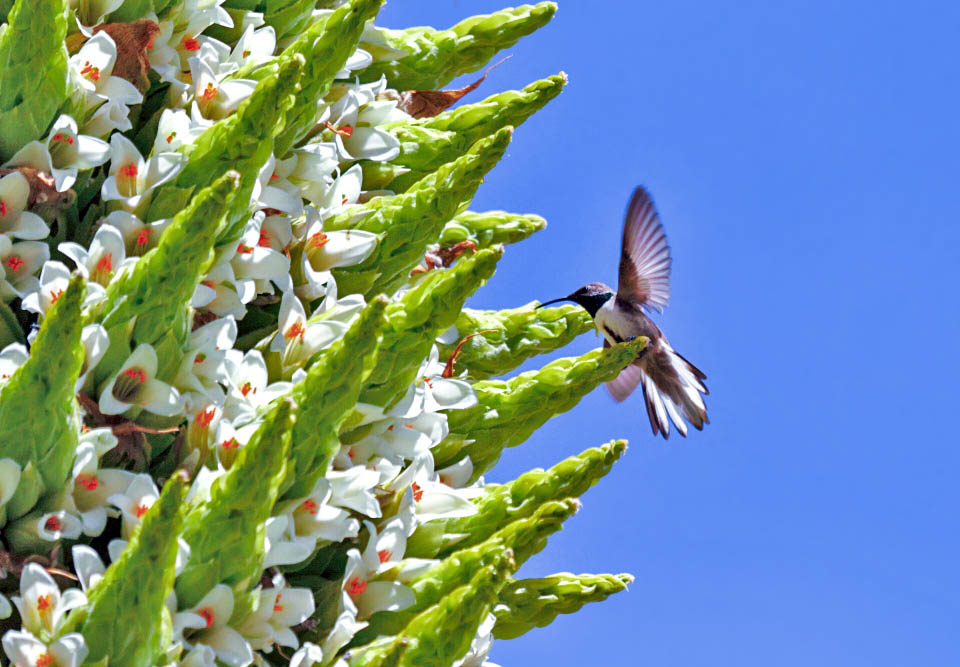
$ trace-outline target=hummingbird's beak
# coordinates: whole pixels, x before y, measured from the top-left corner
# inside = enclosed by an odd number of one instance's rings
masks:
[[[571,301],[570,297],[564,297],[556,299],[543,303],[542,303],[535,308],[536,309],[542,308],[542,307],[559,302],[566,301]]]

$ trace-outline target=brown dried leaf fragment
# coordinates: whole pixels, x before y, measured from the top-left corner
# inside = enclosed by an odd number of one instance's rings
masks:
[[[491,70],[495,68],[511,57],[507,57],[489,67],[479,79],[463,88],[450,90],[424,90],[405,91],[400,94],[399,108],[416,119],[434,117],[451,106],[468,93],[479,87]]]
[[[160,32],[159,26],[154,22],[148,19],[140,19],[131,23],[111,23],[98,26],[94,29],[94,33],[104,31],[115,41],[117,49],[117,57],[112,74],[122,78],[136,86],[142,94],[150,87],[148,75],[150,66],[147,50],[152,47],[153,40]]]
[[[27,180],[30,190],[26,208],[31,209],[36,206],[47,207],[51,209],[64,209],[74,202],[75,194],[71,188],[63,192],[57,192],[54,178],[47,172],[31,167],[22,166],[9,168],[0,168],[0,178],[18,170]]]

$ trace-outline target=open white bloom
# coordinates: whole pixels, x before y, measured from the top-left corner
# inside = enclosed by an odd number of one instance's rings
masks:
[[[43,316],[68,287],[71,275],[70,270],[60,261],[48,261],[43,264],[40,274],[38,290],[29,294],[23,298],[22,307],[27,310]],[[106,292],[98,283],[88,283],[84,304],[85,309],[102,299]]]
[[[322,228],[322,223],[318,222],[308,230],[308,235],[305,244],[305,255],[312,269],[316,271],[326,271],[338,267],[358,264],[364,260],[372,253],[378,242],[378,236],[373,233],[360,230],[344,230],[324,232]]]
[[[132,83],[112,74],[117,55],[116,44],[107,32],[101,31],[86,41],[79,51],[69,59],[69,70],[74,84],[75,95],[86,110],[97,110],[83,127],[93,134],[101,137],[114,129],[124,131],[133,128],[128,118],[129,106],[142,102],[142,94]]]
[[[481,623],[466,655],[453,663],[450,667],[500,667],[494,663],[487,661],[494,640],[492,632],[496,622],[496,616],[491,612]]]
[[[348,328],[348,324],[329,318],[310,322],[300,300],[291,292],[285,292],[281,299],[279,318],[279,328],[270,345],[270,351],[283,353],[283,366],[291,366],[308,360],[315,353],[342,337]]]
[[[241,426],[237,426],[227,419],[219,419],[215,431],[214,438],[217,460],[221,466],[227,469],[233,464],[241,448],[245,446],[262,423],[261,421],[251,421]]]
[[[366,520],[364,524],[370,536],[368,544],[363,553],[355,549],[348,552],[347,557],[348,561],[344,577],[344,589],[343,602],[345,606],[355,605],[357,612],[357,618],[366,618],[376,611],[397,611],[412,605],[416,597],[411,589],[397,581],[376,579],[379,574],[397,567],[395,560],[401,558],[406,544],[406,537],[403,523],[398,519],[393,519],[385,525],[379,535],[375,526]]]
[[[8,380],[15,370],[25,363],[29,356],[29,352],[25,346],[19,343],[12,343],[4,347],[0,354],[0,384],[4,383]]]
[[[109,415],[125,413],[130,407],[136,405],[156,414],[169,416],[179,414],[183,408],[181,397],[176,389],[156,378],[158,363],[155,349],[147,344],[140,344],[121,367],[110,379],[101,391],[99,405],[101,412]]]
[[[238,667],[249,665],[253,662],[253,655],[250,645],[238,631],[228,625],[234,606],[234,597],[232,589],[224,584],[217,584],[194,607],[177,613],[173,618],[174,635],[181,635],[186,646],[191,648],[195,645],[205,644],[213,649],[218,660],[227,665]]]
[[[30,192],[29,183],[24,175],[18,171],[14,171],[0,178],[0,233],[13,239],[21,239],[36,240],[46,238],[49,234],[49,230],[43,219],[39,216],[26,210]]]
[[[168,109],[163,111],[159,120],[157,133],[153,150],[154,154],[163,152],[176,151],[183,147],[191,145],[203,132],[211,124],[207,123],[197,123],[182,109]]]
[[[326,477],[331,486],[332,492],[329,502],[333,505],[350,509],[373,518],[379,518],[382,514],[380,506],[374,493],[374,489],[380,482],[380,473],[362,466],[355,466],[343,471],[330,470]]]
[[[310,200],[312,204],[322,211],[328,212],[357,203],[362,191],[362,167],[358,164],[352,166],[343,173],[338,173],[336,177],[332,178],[327,177],[315,179],[303,184],[302,189],[303,196]]]
[[[252,197],[258,207],[274,209],[287,214],[296,216],[302,212],[303,206],[298,187],[288,180],[299,160],[294,156],[278,161],[272,154],[259,172]]]
[[[111,225],[103,223],[97,231],[88,249],[79,244],[71,242],[66,242],[59,244],[58,248],[60,252],[74,261],[79,271],[87,280],[105,287],[109,284],[112,279],[122,268],[127,260],[124,240],[119,230]]]
[[[118,132],[110,137],[111,149],[111,158],[109,175],[102,185],[101,196],[105,201],[117,201],[122,208],[135,213],[147,205],[155,188],[173,179],[181,169],[185,159],[181,153],[169,152],[154,154],[146,162],[134,144]]]
[[[72,499],[76,509],[80,513],[85,535],[99,535],[105,527],[107,516],[107,506],[112,496],[124,493],[129,487],[136,475],[129,471],[118,469],[99,469],[98,453],[95,443],[87,441],[78,445],[73,470],[73,480]]]
[[[267,62],[273,55],[276,49],[277,42],[275,30],[272,26],[266,26],[259,29],[252,24],[246,26],[229,57],[229,61],[235,64],[237,68],[247,65],[257,65]]]
[[[85,661],[88,651],[83,636],[78,633],[70,633],[58,638],[49,644],[45,644],[28,632],[10,630],[4,634],[2,641],[4,651],[14,667],[36,667],[40,665],[47,667],[78,667]]]
[[[133,477],[124,491],[108,496],[108,502],[120,510],[122,519],[122,533],[123,539],[128,541],[135,527],[139,524],[143,517],[159,497],[160,492],[151,476],[147,474],[138,474]]]
[[[282,251],[282,247],[274,249],[267,229],[262,229],[266,217],[262,212],[258,212],[246,223],[243,235],[230,259],[230,265],[237,280],[271,281],[285,292],[291,291],[292,285],[290,274],[290,259]]]
[[[304,498],[296,499],[283,507],[289,508],[289,514],[292,524],[292,531],[296,536],[308,539],[313,543],[319,540],[338,542],[357,537],[361,524],[345,510],[330,504],[333,496],[333,486],[327,478],[319,478],[308,496]],[[368,476],[366,482],[372,481],[372,476]]]
[[[330,115],[333,120],[331,124],[335,129],[334,138],[341,160],[371,159],[377,161],[388,161],[400,154],[400,141],[392,134],[375,126],[398,120],[406,120],[410,117],[397,110],[397,100],[377,100],[377,96],[386,89],[386,79],[365,84],[346,84],[344,94],[331,106]]]
[[[100,557],[96,551],[87,545],[74,545],[71,550],[75,573],[76,573],[85,594],[89,592],[104,576],[106,568]]]
[[[291,628],[309,618],[316,611],[312,590],[305,588],[289,588],[282,574],[276,574],[272,580],[272,588],[265,588],[260,591],[258,607],[244,621],[237,629],[248,640],[254,649],[269,649],[274,644],[291,648],[299,648],[299,640]]]
[[[316,542],[316,537],[300,537],[292,533],[293,520],[289,514],[281,514],[267,519],[266,526],[265,555],[263,569],[284,565],[300,564],[313,554]]]
[[[109,346],[109,337],[105,328],[98,324],[92,324],[84,327],[81,331],[81,339],[84,346],[85,355],[82,367],[75,386],[78,392],[83,389],[90,371],[94,369],[106,353]]]
[[[210,120],[219,120],[224,118],[234,111],[242,102],[250,96],[256,86],[256,81],[244,79],[233,79],[218,81],[217,75],[212,67],[203,59],[199,57],[190,57],[188,61],[192,75],[195,102],[203,117]]]
[[[188,340],[185,352],[174,383],[180,391],[201,394],[218,405],[223,405],[225,395],[220,383],[226,383],[228,376],[228,369],[226,364],[227,352],[232,349],[237,336],[237,323],[231,316],[212,321],[192,331]]]
[[[22,241],[14,244],[6,234],[0,234],[0,277],[0,296],[8,301],[17,297],[22,298],[40,289],[40,282],[35,275],[49,259],[50,255],[49,246],[45,243],[37,241]]]
[[[386,487],[393,491],[402,491],[404,495],[401,504],[401,514],[410,507],[417,523],[423,523],[440,518],[450,518],[468,516],[477,513],[477,507],[469,500],[483,490],[471,489],[453,489],[439,481],[434,473],[432,456],[428,454],[416,458],[407,469]]]
[[[152,248],[156,246],[161,234],[172,221],[171,217],[148,223],[144,222],[134,214],[123,210],[112,212],[103,219],[104,224],[115,227],[120,233],[123,239],[126,255],[130,257],[138,257],[143,255]]]
[[[61,592],[52,577],[38,563],[28,563],[23,569],[20,579],[20,596],[14,596],[12,600],[20,614],[23,627],[35,636],[46,638],[54,636],[66,619],[66,615],[70,610],[86,604],[87,600],[81,590],[74,588]]]
[[[289,393],[292,387],[291,382],[278,382],[268,385],[268,371],[262,354],[257,350],[250,350],[244,354],[237,350],[230,350],[227,354],[226,364],[228,393],[224,407],[224,416],[241,424],[250,422],[255,416],[258,409],[268,404],[278,397]]]
[[[25,166],[32,167],[51,174],[58,192],[64,192],[75,184],[79,169],[88,169],[101,165],[109,159],[109,144],[92,136],[80,134],[76,121],[68,115],[61,115],[53,124],[44,142],[34,140],[24,146],[3,166]]]
[[[321,647],[310,642],[305,642],[304,645],[291,656],[290,663],[290,667],[319,667],[323,664],[324,656]]]

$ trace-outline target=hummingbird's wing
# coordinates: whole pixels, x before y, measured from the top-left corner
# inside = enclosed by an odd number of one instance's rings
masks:
[[[617,295],[618,299],[662,312],[669,302],[670,292],[669,280],[671,264],[670,249],[659,216],[649,195],[642,186],[638,186],[634,191],[627,210],[623,231]]]

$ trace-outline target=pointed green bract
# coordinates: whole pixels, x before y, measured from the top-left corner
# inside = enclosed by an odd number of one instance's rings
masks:
[[[477,141],[465,155],[425,177],[404,194],[388,197],[378,197],[360,210],[350,208],[324,222],[325,230],[358,229],[381,234],[380,240],[370,256],[359,264],[334,270],[340,293],[390,294],[407,281],[410,270],[420,262],[429,244],[438,237],[445,223],[470,202],[485,175],[502,157],[510,141],[513,128],[503,128],[490,137]]]
[[[448,553],[451,543],[461,548],[476,544],[511,522],[534,514],[542,504],[554,500],[579,497],[608,472],[626,449],[626,442],[621,440],[586,450],[577,456],[565,459],[548,470],[534,469],[503,485],[487,485],[485,494],[474,501],[478,511],[474,515],[430,522],[420,527],[408,541],[407,555],[411,557],[431,556],[437,553]]]
[[[209,185],[230,170],[236,170],[241,174],[238,193],[227,210],[227,222],[220,235],[220,243],[234,242],[241,236],[250,204],[250,199],[260,171],[273,152],[275,135],[284,127],[284,114],[293,103],[304,62],[303,56],[295,55],[282,61],[275,73],[260,81],[254,91],[233,114],[211,126],[191,145],[185,149],[187,161],[183,169],[172,182],[160,187],[153,197],[146,219],[155,220],[175,215],[183,206],[195,190]]]
[[[471,241],[479,248],[500,244],[512,244],[522,241],[534,233],[545,228],[547,224],[543,218],[537,215],[515,214],[502,211],[490,211],[481,213],[465,211],[444,225],[439,240],[440,247],[450,246],[463,241]]]
[[[418,367],[430,351],[435,339],[453,323],[466,299],[491,277],[502,254],[501,249],[489,249],[461,259],[449,270],[428,273],[421,281],[405,293],[400,301],[390,304],[387,309],[387,321],[376,364],[361,394],[361,401],[376,405],[387,406],[402,396],[415,378]]]
[[[0,33],[0,163],[10,159],[19,149],[32,140],[39,139],[54,120],[58,110],[69,94],[67,72],[68,56],[64,41],[69,20],[66,0],[19,0],[9,12],[7,28]]]
[[[479,404],[470,408],[452,411],[448,415],[450,435],[433,450],[438,468],[448,465],[466,456],[472,459],[475,478],[493,467],[504,448],[520,445],[548,419],[573,408],[581,398],[602,383],[614,379],[620,371],[634,360],[646,344],[646,339],[640,338],[633,341],[591,351],[579,357],[555,360],[538,370],[526,372],[507,380],[489,380],[477,382],[474,386]]]
[[[419,614],[395,637],[348,653],[349,667],[381,667],[387,665],[402,667],[447,667],[466,654],[480,624],[491,611],[508,576],[517,567],[510,549],[503,551],[491,564],[479,570],[467,584],[455,589],[440,601]]]
[[[432,557],[442,557],[442,561],[408,584],[416,596],[415,604],[400,611],[378,612],[369,619],[369,627],[358,634],[357,642],[362,643],[379,635],[388,635],[397,633],[418,613],[439,601],[455,589],[468,583],[480,569],[487,567],[503,556],[507,550],[512,550],[517,567],[523,564],[529,557],[543,549],[549,536],[561,529],[563,522],[577,511],[579,503],[572,498],[559,501],[549,501],[540,506],[531,516],[522,517],[508,524],[475,546],[462,548],[454,547],[432,552]],[[407,556],[418,557],[413,553],[408,546]],[[420,529],[431,526],[431,521]]]
[[[507,126],[517,127],[559,94],[566,82],[566,76],[562,74],[537,81],[520,90],[507,91],[488,98],[481,102],[460,107],[442,113],[435,117],[388,125],[384,127],[401,141],[401,152],[391,163],[411,170],[379,185],[399,193],[407,190],[426,174],[463,155],[474,142]]]
[[[455,361],[457,373],[467,370],[470,379],[484,379],[511,371],[531,357],[547,353],[565,346],[578,336],[594,329],[593,320],[585,310],[577,305],[535,309],[533,303],[519,308],[491,311],[464,309],[456,323],[459,338],[479,333],[464,343]],[[439,345],[441,360],[449,359],[456,347],[456,343]]]
[[[111,564],[104,577],[91,591],[82,623],[78,629],[83,635],[90,652],[86,660],[93,662],[105,658],[112,664],[135,665],[153,665],[164,649],[163,617],[165,600],[173,588],[178,541],[183,525],[183,501],[187,486],[186,474],[178,473],[167,482],[159,498],[147,512],[118,560]]]
[[[328,92],[336,74],[355,50],[366,22],[375,17],[384,0],[350,0],[339,7],[330,15],[313,24],[297,41],[281,54],[281,60],[299,55],[304,56],[306,64],[301,82],[301,89],[288,113],[285,127],[276,137],[276,152],[279,157],[285,155],[293,145],[313,127],[318,116],[318,100]]]
[[[16,494],[39,495],[58,491],[66,480],[73,464],[78,439],[79,423],[74,388],[83,364],[84,350],[81,340],[81,306],[86,290],[85,282],[81,276],[74,274],[68,287],[53,305],[45,318],[26,362],[15,371],[0,389],[0,458],[10,458],[23,469],[32,464],[38,476],[22,475]],[[30,509],[21,503],[7,505],[9,519],[16,518]],[[29,482],[35,489],[20,488]]]
[[[379,36],[389,48],[404,51],[409,55],[398,59],[375,63],[359,74],[362,82],[376,80],[385,75],[390,85],[399,90],[440,89],[458,75],[479,70],[500,50],[511,47],[521,38],[544,26],[553,17],[557,7],[554,2],[542,2],[535,5],[524,5],[466,19],[447,30],[419,27],[402,30],[378,29]],[[369,49],[376,56],[376,47]]]
[[[535,579],[509,580],[500,593],[500,597],[494,609],[497,621],[492,632],[497,639],[513,639],[536,627],[544,627],[553,621],[557,615],[574,613],[587,603],[601,601],[614,594],[625,590],[634,579],[630,574],[581,574],[559,573],[545,578]]]
[[[386,298],[380,297],[369,303],[342,338],[316,354],[311,361],[306,377],[295,385],[291,394],[298,403],[297,420],[292,430],[291,452],[293,463],[282,491],[283,498],[297,498],[308,495],[312,490],[318,478],[324,474],[339,446],[337,431],[356,403],[364,378],[371,366],[379,341],[387,303]]]
[[[230,470],[214,481],[208,498],[202,500],[190,509],[185,521],[184,538],[191,548],[190,558],[176,581],[177,599],[182,608],[193,606],[212,588],[219,583],[229,584],[237,594],[247,591],[258,582],[263,568],[265,524],[277,499],[280,486],[286,474],[295,406],[291,399],[284,399],[280,408],[270,413],[248,443],[241,450]]]
[[[240,175],[234,171],[228,171],[210,186],[197,193],[186,208],[179,213],[160,237],[157,247],[146,253],[128,273],[110,283],[104,304],[96,318],[110,331],[136,321],[132,333],[132,342],[154,344],[166,335],[171,335],[180,345],[186,341],[190,332],[189,306],[194,292],[214,258],[214,245],[224,223],[224,215],[240,185]],[[98,375],[111,369],[98,367]]]

